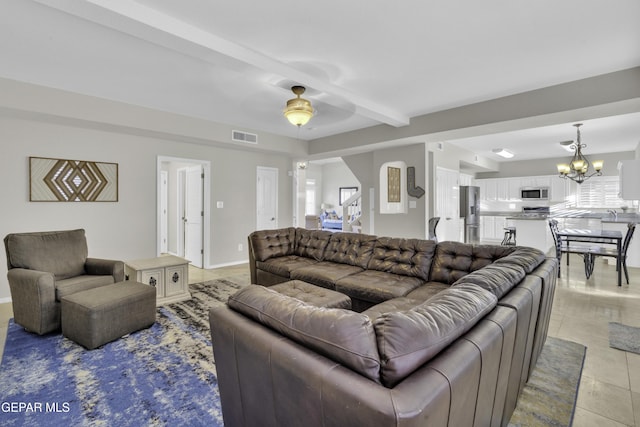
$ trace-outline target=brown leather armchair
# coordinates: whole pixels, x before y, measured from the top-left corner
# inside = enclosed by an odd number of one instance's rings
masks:
[[[88,250],[84,229],[74,230],[9,234],[4,239],[8,269],[7,275],[10,288],[15,322],[30,331],[40,335],[60,329],[60,300],[64,296],[124,280],[124,265],[122,261],[88,258]]]

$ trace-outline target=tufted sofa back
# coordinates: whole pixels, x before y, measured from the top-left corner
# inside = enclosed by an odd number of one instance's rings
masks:
[[[436,242],[429,240],[380,237],[376,242],[373,253],[368,265],[367,269],[382,271],[400,275],[420,278],[426,281],[429,279],[429,274],[436,247]]]
[[[377,236],[353,233],[336,233],[332,234],[324,254],[324,260],[344,264],[356,266],[366,269],[372,254],[376,242]]]
[[[295,233],[295,245],[294,254],[300,256],[313,259],[320,261],[323,259],[324,252],[330,240],[332,233],[327,231],[313,230],[298,228]]]
[[[250,248],[252,251],[252,255],[256,261],[265,261],[271,258],[284,256],[293,254],[296,230],[294,227],[269,230],[261,230],[251,233],[249,237]]]
[[[431,269],[430,281],[435,281],[451,285],[458,280],[470,273],[485,267],[497,260],[510,254],[516,249],[511,246],[477,245],[471,245],[463,243],[446,241],[437,244],[434,258]]]

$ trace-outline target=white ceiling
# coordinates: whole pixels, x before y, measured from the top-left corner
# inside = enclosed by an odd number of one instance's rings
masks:
[[[310,140],[385,123],[392,126],[407,125],[411,117],[639,66],[640,62],[640,2],[636,0],[578,0],[517,2],[505,0],[408,0],[401,2],[366,0],[309,2],[300,0],[237,0],[230,2],[207,0],[178,1],[174,0],[4,0],[0,17],[0,77],[11,79],[233,125],[239,128]],[[489,157],[491,148],[504,147],[516,152],[519,160],[552,156],[558,141],[575,138],[575,129],[569,124],[487,136],[452,142]],[[591,153],[634,150],[640,139],[640,115],[629,114],[606,119],[584,121],[583,140]],[[294,83],[304,85],[317,113],[308,125],[299,129],[287,123],[281,113]]]
[[[500,162],[530,160],[544,158],[567,157],[567,159],[572,155],[564,149],[560,142],[571,140],[575,142],[577,138],[577,133],[573,123],[567,124],[548,126],[447,141],[452,144],[472,151],[480,155]],[[582,152],[590,159],[595,160],[594,154],[634,151],[640,142],[640,112],[582,121],[575,123],[583,123],[580,128],[581,136],[581,143],[586,145]],[[504,159],[491,151],[496,148],[504,148],[514,153],[514,157],[510,159]]]

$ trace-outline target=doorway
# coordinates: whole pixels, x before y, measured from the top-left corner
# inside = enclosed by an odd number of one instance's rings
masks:
[[[194,159],[189,159],[159,156],[157,165],[158,173],[157,244],[157,255],[167,253],[188,259],[192,265],[201,268],[207,268],[209,264],[210,232],[210,162]]]
[[[436,172],[436,197],[435,216],[441,217],[438,233],[438,240],[443,241],[447,240],[454,241],[460,241],[459,199],[459,172],[453,170],[437,167]]]
[[[277,168],[261,167],[257,167],[257,197],[256,202],[257,212],[257,230],[274,229],[278,228],[278,174],[279,170]]]

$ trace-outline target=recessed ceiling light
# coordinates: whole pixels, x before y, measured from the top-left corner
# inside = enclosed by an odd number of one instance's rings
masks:
[[[502,148],[496,148],[492,150],[492,152],[504,158],[510,158],[514,157],[514,153]]]

